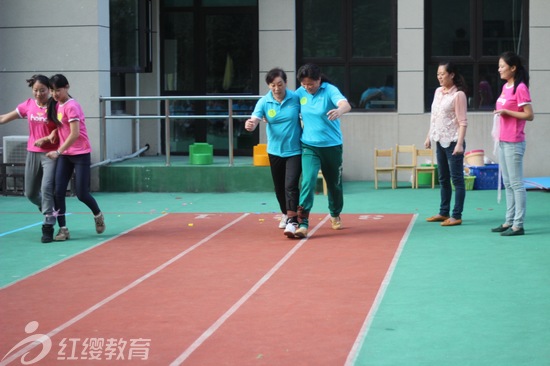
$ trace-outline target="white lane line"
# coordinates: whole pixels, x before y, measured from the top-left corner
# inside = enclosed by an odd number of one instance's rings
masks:
[[[144,281],[158,273],[181,258],[199,247],[249,215],[247,212],[239,217],[203,239],[187,249],[131,283],[123,288],[104,299],[68,321],[49,332],[45,336],[50,338],[54,336],[65,329],[81,320],[93,312],[111,301],[124,294]],[[40,342],[35,342],[28,345],[0,362],[0,366],[6,365],[23,355],[37,346],[43,344]]]
[[[77,256],[89,251],[95,248],[105,244],[117,238],[141,227],[151,223],[165,216],[164,216],[159,216],[145,222],[139,225],[129,229],[116,235],[112,237],[107,240],[100,242],[95,245],[92,245],[83,250],[77,252],[56,262],[44,267],[37,271],[26,275],[18,280],[11,282],[0,288],[2,290],[14,285],[19,282],[43,272]]]
[[[349,353],[344,366],[352,366],[355,364],[358,353],[370,329],[373,320],[378,310],[394,272],[398,261],[412,229],[419,214],[415,214],[411,220],[404,235],[401,240],[390,265],[382,282],[378,292],[355,341]]]
[[[254,293],[278,271],[293,254],[303,246],[310,236],[314,234],[329,218],[328,214],[326,217],[309,232],[309,236],[301,240],[276,264],[244,295],[219,318],[198,338],[181,354],[169,365],[173,366],[180,365],[218,329],[223,325],[225,321],[235,313]]]

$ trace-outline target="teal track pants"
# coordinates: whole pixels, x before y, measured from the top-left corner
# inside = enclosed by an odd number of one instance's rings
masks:
[[[327,147],[314,147],[309,145],[303,144],[302,163],[302,181],[300,195],[300,205],[305,215],[308,215],[313,205],[318,174],[321,169],[327,185],[329,214],[333,217],[339,216],[343,208],[342,166],[343,160],[343,149],[342,145]]]

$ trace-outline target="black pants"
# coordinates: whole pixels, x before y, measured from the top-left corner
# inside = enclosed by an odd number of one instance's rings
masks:
[[[297,155],[289,157],[282,157],[269,154],[269,158],[276,197],[282,213],[287,215],[287,211],[292,211],[296,212],[299,200],[299,182],[302,170],[301,159],[301,155]]]
[[[56,169],[55,182],[55,205],[58,211],[58,223],[60,227],[66,226],[66,220],[65,216],[66,210],[66,204],[65,200],[67,187],[74,170],[75,178],[75,188],[77,198],[87,206],[91,210],[94,215],[98,215],[101,211],[96,201],[90,192],[90,173],[91,157],[90,153],[78,155],[63,155],[59,156]]]

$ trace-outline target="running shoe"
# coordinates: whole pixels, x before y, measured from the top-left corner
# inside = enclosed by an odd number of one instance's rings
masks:
[[[287,225],[288,216],[284,214],[281,217],[280,221],[278,225],[279,228],[281,229],[285,229]]]
[[[286,225],[284,232],[285,233],[283,234],[289,238],[295,238],[295,234],[296,232],[298,227],[298,223],[296,222],[288,222]]]
[[[337,217],[332,217],[330,218],[331,222],[332,229],[337,230],[343,229],[342,228],[341,218],[339,216]]]

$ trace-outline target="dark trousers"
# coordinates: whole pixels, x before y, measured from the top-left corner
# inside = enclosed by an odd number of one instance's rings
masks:
[[[296,212],[299,200],[299,181],[302,169],[301,160],[301,155],[297,155],[289,157],[282,157],[268,154],[276,197],[282,213],[287,215],[287,211],[292,211]]]
[[[439,214],[443,216],[450,216],[456,219],[461,219],[465,198],[465,192],[464,169],[463,165],[464,161],[464,154],[454,155],[452,154],[456,145],[456,142],[451,143],[450,147],[444,148],[438,142],[436,152],[438,167],[438,177],[440,185],[440,190],[441,198]],[[451,201],[453,192],[452,189],[451,180],[455,188],[455,202],[451,216],[450,214]]]
[[[65,216],[66,210],[66,191],[74,170],[75,178],[75,189],[77,198],[82,202],[88,206],[94,215],[100,214],[100,209],[96,201],[90,193],[90,173],[91,157],[89,153],[78,155],[63,155],[59,156],[55,176],[55,205],[58,212],[58,223],[60,227],[66,226],[66,220]]]

